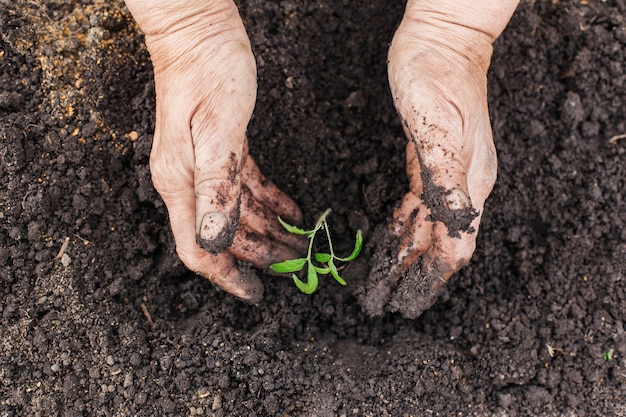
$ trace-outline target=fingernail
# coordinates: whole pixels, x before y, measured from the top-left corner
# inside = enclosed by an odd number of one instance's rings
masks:
[[[212,254],[222,253],[231,246],[234,238],[238,223],[236,220],[230,223],[224,214],[217,212],[212,212],[204,215],[196,235],[196,243],[203,249]]]
[[[456,210],[469,208],[472,206],[471,201],[469,197],[466,193],[459,189],[455,188],[450,191],[445,197],[445,202],[448,209],[452,210]]]
[[[199,233],[199,237],[204,240],[209,241],[215,240],[226,227],[228,223],[226,216],[221,213],[216,212],[212,213],[208,213],[203,216]]]

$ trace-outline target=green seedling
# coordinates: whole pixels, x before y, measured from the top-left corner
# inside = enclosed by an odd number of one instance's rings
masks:
[[[614,350],[612,349],[609,350],[603,353],[603,358],[605,361],[610,363],[613,357],[613,354]]]
[[[346,257],[338,257],[334,252],[332,241],[327,221],[327,218],[331,211],[329,208],[318,219],[313,229],[309,230],[304,230],[289,224],[279,217],[278,220],[287,231],[294,234],[307,236],[309,240],[308,249],[306,258],[298,258],[286,260],[282,262],[273,264],[269,267],[272,271],[280,273],[292,273],[292,277],[296,286],[305,294],[312,294],[317,288],[319,280],[319,275],[326,275],[330,274],[339,284],[346,285],[346,281],[339,275],[337,262],[343,263],[347,263],[355,259],[359,255],[363,243],[363,239],[361,230],[357,231],[355,244],[351,254]],[[314,244],[317,234],[324,230],[328,245],[328,252],[314,252]],[[306,267],[307,282],[303,282],[294,272],[302,271]]]

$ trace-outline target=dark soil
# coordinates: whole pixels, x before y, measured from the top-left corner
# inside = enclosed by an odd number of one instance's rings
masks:
[[[490,107],[499,160],[499,179],[486,207],[476,252],[469,266],[451,280],[439,301],[416,321],[393,315],[369,320],[351,293],[354,281],[345,288],[328,279],[314,296],[303,295],[287,280],[266,276],[265,300],[257,308],[241,302],[185,270],[175,253],[165,208],[151,185],[148,162],[155,107],[150,59],[132,19],[119,1],[0,1],[0,291],[0,416],[163,416],[200,415],[229,416],[626,415],[626,139],[609,140],[626,132],[626,7],[623,0],[600,2],[523,2],[496,46],[490,74]],[[403,1],[242,0],[240,6],[260,68],[258,102],[249,130],[251,151],[264,173],[297,200],[310,224],[327,207],[334,209],[331,221],[342,250],[349,251],[355,229],[363,228],[369,248],[374,227],[385,223],[408,188],[404,173],[404,137],[388,91],[385,52],[402,13]],[[62,256],[56,256],[66,239],[69,245]]]

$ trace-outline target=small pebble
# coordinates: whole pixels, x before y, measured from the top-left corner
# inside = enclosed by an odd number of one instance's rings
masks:
[[[64,253],[61,258],[61,264],[66,268],[70,265],[72,261],[70,257],[67,253]]]
[[[219,394],[214,397],[212,405],[212,411],[216,411],[221,409],[222,407],[222,402],[221,397]]]
[[[124,388],[128,388],[132,386],[133,384],[133,376],[132,372],[128,372],[125,376],[124,380],[123,385]]]
[[[208,397],[210,394],[209,390],[207,388],[203,387],[198,390],[197,395],[198,399],[202,399]]]

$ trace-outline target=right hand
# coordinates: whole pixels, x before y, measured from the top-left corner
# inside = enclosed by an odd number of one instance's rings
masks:
[[[295,203],[263,177],[247,150],[246,129],[254,107],[256,95],[256,67],[249,40],[235,4],[230,0],[126,0],[127,5],[143,31],[154,68],[157,104],[154,139],[150,162],[153,183],[167,206],[178,255],[185,265],[234,295],[254,303],[261,301],[263,286],[252,270],[244,272],[237,267],[235,259],[247,261],[259,268],[267,268],[269,264],[298,256],[303,243],[284,231],[277,220],[277,214],[295,224],[301,220],[301,212]]]

